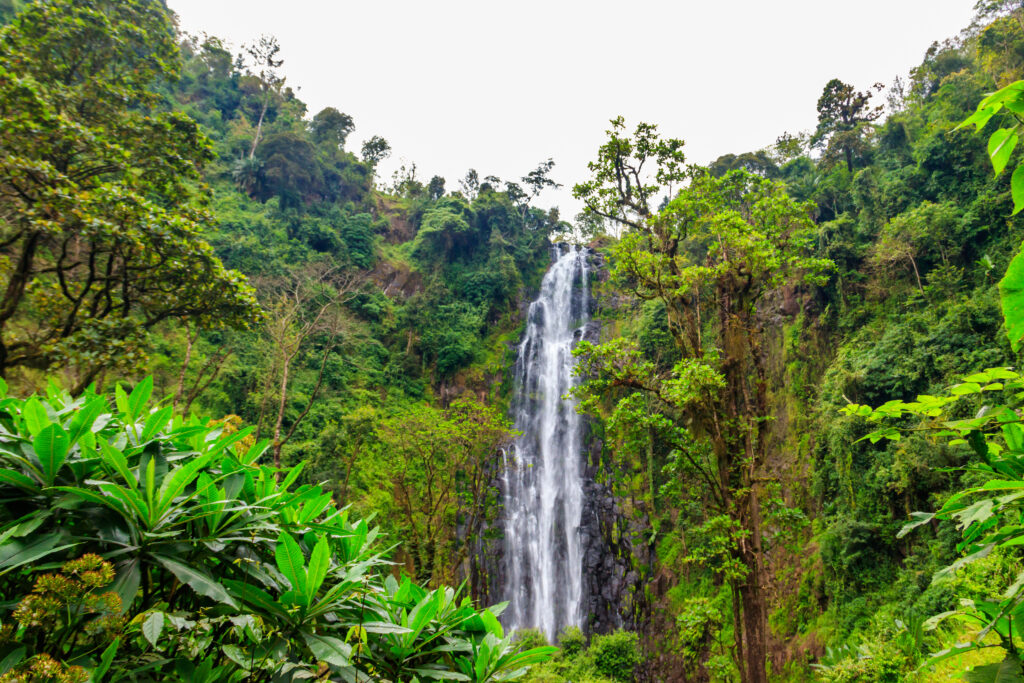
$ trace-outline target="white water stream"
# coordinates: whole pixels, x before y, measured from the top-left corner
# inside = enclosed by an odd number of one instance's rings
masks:
[[[582,420],[572,400],[564,397],[576,383],[572,347],[581,337],[588,318],[588,262],[586,249],[567,245],[555,245],[555,261],[543,279],[539,296],[529,307],[527,330],[519,348],[515,371],[516,393],[513,405],[515,427],[521,434],[505,457],[503,481],[505,514],[505,560],[506,596],[510,603],[505,617],[509,628],[539,628],[551,642],[566,625],[580,625],[583,575],[580,527],[583,504]]]

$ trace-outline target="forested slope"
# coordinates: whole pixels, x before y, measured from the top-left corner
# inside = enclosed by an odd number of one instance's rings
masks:
[[[510,372],[525,304],[549,264],[552,238],[584,240],[605,266],[593,275],[602,343],[580,343],[580,407],[591,415],[590,468],[615,498],[605,541],[633,586],[618,610],[631,633],[564,632],[561,655],[525,674],[532,681],[946,680],[967,666],[1001,660],[1003,652],[973,652],[915,673],[928,654],[978,634],[977,623],[929,618],[1014,588],[1020,552],[995,546],[950,578],[932,579],[964,553],[961,532],[988,521],[994,505],[958,525],[936,517],[900,537],[913,512],[932,511],[992,477],[978,467],[1014,443],[950,442],[900,411],[902,438],[867,438],[888,416],[866,407],[944,394],[974,372],[1018,363],[1004,330],[998,285],[1024,238],[1011,190],[1021,149],[987,147],[990,133],[1021,120],[1011,106],[975,127],[961,126],[987,94],[1024,77],[1024,11],[1014,2],[981,2],[974,25],[929,49],[920,66],[888,88],[831,80],[817,103],[819,127],[760,150],[725,154],[704,168],[687,165],[682,141],[615,118],[576,194],[588,209],[574,227],[533,204],[553,182],[550,159],[510,181],[468,170],[463,179],[417,178],[414,165],[382,179],[377,166],[392,150],[379,135],[352,150],[356,122],[338,107],[310,113],[283,76],[287,52],[267,35],[233,52],[215,37],[182,35],[157,1],[0,2],[0,252],[0,368],[11,397],[0,397],[0,492],[8,502],[0,519],[0,675],[51,665],[70,681],[96,670],[210,681],[295,678],[496,680],[547,654],[519,659],[496,619],[443,586],[466,581],[474,598],[488,585],[481,541],[497,535],[499,451],[509,443]],[[985,417],[977,396],[925,416]],[[76,602],[88,618],[64,619],[54,607]],[[998,643],[1016,657],[1013,627]]]
[[[784,134],[768,149],[723,156],[685,181],[690,186],[657,213],[634,196],[617,194],[603,169],[648,162],[671,182],[676,143],[640,126],[633,135],[614,121],[593,178],[575,189],[592,214],[626,226],[627,234],[607,247],[613,271],[605,290],[605,344],[582,350],[591,383],[583,395],[604,426],[603,468],[626,505],[635,565],[643,571],[633,616],[647,646],[649,675],[658,680],[758,680],[753,663],[741,668],[755,634],[740,618],[763,602],[769,629],[764,637],[770,678],[844,680],[909,680],[924,656],[963,638],[969,625],[924,629],[927,618],[956,608],[964,596],[989,599],[1011,584],[1020,559],[1013,553],[996,553],[950,580],[932,582],[933,575],[958,557],[959,530],[946,522],[897,538],[912,511],[934,509],[982,475],[964,469],[980,457],[965,445],[945,446],[929,433],[911,432],[898,441],[860,439],[878,426],[841,410],[849,403],[875,405],[943,392],[977,369],[1016,365],[1004,332],[997,285],[1024,237],[1024,225],[1013,214],[1009,173],[994,175],[986,146],[990,132],[1014,122],[1010,114],[990,120],[983,133],[961,126],[985,95],[1024,76],[1024,36],[1019,9],[1012,3],[980,5],[977,21],[958,37],[933,44],[921,65],[887,89],[879,84],[863,91],[837,80],[827,83],[818,104],[819,128],[801,135]],[[783,222],[780,196],[766,205],[760,179],[780,182],[792,200],[806,202],[815,223],[775,235],[762,226]],[[758,251],[724,218],[711,229],[694,217],[712,210],[726,216],[736,209],[755,239],[778,245]],[[736,387],[739,408],[717,403],[704,415],[698,395],[711,386]],[[729,273],[728,256],[755,269],[736,274],[746,285],[731,291],[715,273]],[[716,416],[738,433],[717,442],[709,420]],[[766,411],[744,423],[744,400]],[[921,674],[924,680],[945,680],[956,667]],[[746,448],[747,456],[723,467],[721,459]],[[750,583],[758,583],[760,596],[747,597]],[[748,379],[731,377],[738,363]]]

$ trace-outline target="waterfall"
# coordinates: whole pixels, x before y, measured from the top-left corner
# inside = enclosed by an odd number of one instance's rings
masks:
[[[504,617],[509,628],[539,628],[551,642],[566,625],[579,625],[582,618],[583,571],[580,526],[583,508],[582,444],[583,424],[572,400],[563,397],[576,384],[572,347],[582,336],[588,317],[588,257],[586,248],[555,244],[552,265],[542,280],[539,297],[530,304],[525,335],[519,347],[515,370],[515,395],[513,405],[515,428],[521,433],[505,456],[502,481],[504,492],[504,557],[505,597],[510,603]]]

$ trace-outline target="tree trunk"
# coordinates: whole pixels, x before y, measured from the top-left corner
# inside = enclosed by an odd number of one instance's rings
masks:
[[[281,466],[280,456],[282,448],[281,435],[284,415],[286,408],[288,380],[289,380],[290,359],[285,359],[283,364],[278,411],[275,425],[273,458],[275,469]]]
[[[744,581],[739,586],[742,608],[745,668],[745,683],[767,683],[766,667],[768,634],[767,629],[767,608],[764,586],[762,566],[763,549],[761,543],[760,512],[756,484],[751,483],[746,518],[743,525],[750,535],[740,543],[741,558],[748,571]]]
[[[253,159],[257,147],[261,137],[262,124],[269,105],[267,98],[265,98],[261,109],[256,131],[250,151],[249,156],[249,160]]]
[[[743,652],[745,674],[744,683],[767,683],[766,665],[767,653],[767,624],[765,599],[757,576],[752,573],[739,587],[742,609],[743,632],[744,648]]]

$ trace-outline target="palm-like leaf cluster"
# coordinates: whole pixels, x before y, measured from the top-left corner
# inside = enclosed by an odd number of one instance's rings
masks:
[[[518,677],[529,664],[546,659],[554,648],[518,652],[497,621],[502,606],[479,611],[460,591],[449,588],[430,590],[394,577],[377,541],[377,530],[348,516],[320,486],[296,485],[303,466],[278,469],[260,463],[268,444],[251,442],[250,429],[232,431],[224,425],[176,415],[170,407],[148,407],[153,383],[145,379],[129,394],[118,388],[113,401],[90,392],[76,399],[54,386],[42,397],[0,399],[0,621],[0,676],[44,655],[89,672],[92,680],[290,680],[395,681],[434,680],[497,681]],[[97,555],[116,571],[106,591],[117,596],[108,614],[80,615],[69,600],[44,630],[15,620],[13,613],[39,583],[39,577],[84,554]],[[98,638],[94,620],[102,617],[107,638]]]

